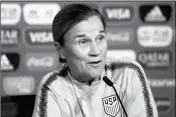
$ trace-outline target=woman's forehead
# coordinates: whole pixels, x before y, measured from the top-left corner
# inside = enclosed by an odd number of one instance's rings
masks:
[[[102,22],[100,18],[97,16],[92,16],[87,19],[80,22],[75,25],[67,32],[65,36],[67,35],[68,36],[74,36],[78,34],[83,34],[96,32],[100,32],[104,31],[104,27]]]

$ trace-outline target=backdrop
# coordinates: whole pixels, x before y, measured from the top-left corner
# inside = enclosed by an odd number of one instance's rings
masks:
[[[35,98],[36,91],[37,91],[39,82],[44,75],[52,70],[60,68],[60,64],[58,61],[58,56],[53,45],[53,39],[51,31],[51,23],[56,13],[66,5],[72,3],[83,3],[91,5],[97,8],[102,13],[105,18],[107,25],[108,44],[109,50],[107,56],[110,59],[129,59],[137,61],[142,65],[145,71],[155,99],[159,113],[159,117],[175,117],[175,19],[175,9],[176,5],[175,2],[170,1],[164,2],[165,1],[145,2],[114,2],[105,1],[99,2],[92,1],[83,2],[73,1],[69,2],[59,1],[47,1],[44,2],[40,1],[32,2],[26,1],[22,2],[5,2],[1,2],[1,46],[0,44],[1,55],[1,117],[31,117]]]

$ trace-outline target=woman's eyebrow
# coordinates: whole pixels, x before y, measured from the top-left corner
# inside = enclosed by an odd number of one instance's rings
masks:
[[[75,36],[74,35],[74,39],[79,38],[86,37],[86,34],[79,34]],[[100,30],[99,33],[105,33],[105,31],[104,30]]]
[[[87,37],[86,36],[85,34],[79,34],[75,36],[74,35],[74,39],[83,37]]]
[[[98,31],[101,33],[105,33],[105,31],[103,30]]]

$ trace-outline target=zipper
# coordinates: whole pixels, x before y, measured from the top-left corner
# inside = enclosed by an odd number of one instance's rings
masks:
[[[90,117],[92,117],[92,115],[91,104],[91,100],[90,89],[90,85],[89,88],[88,97],[89,107]]]

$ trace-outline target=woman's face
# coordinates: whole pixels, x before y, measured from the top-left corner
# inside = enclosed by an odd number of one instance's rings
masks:
[[[64,55],[70,71],[73,77],[77,79],[80,82],[84,82],[84,83],[95,80],[95,79],[100,77],[104,69],[107,50],[107,42],[105,36],[105,30],[102,22],[98,16],[91,16],[86,20],[84,20],[80,22],[75,25],[68,31],[67,32],[64,37],[65,40],[63,48],[63,55]]]

